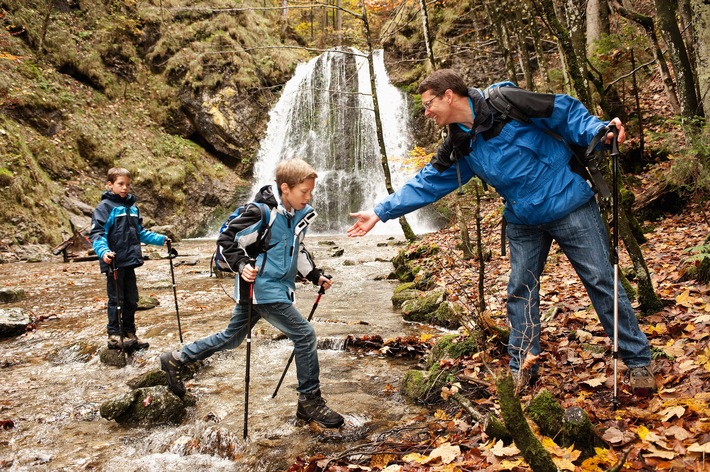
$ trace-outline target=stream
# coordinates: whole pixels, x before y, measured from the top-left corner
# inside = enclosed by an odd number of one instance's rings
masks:
[[[287,469],[297,457],[334,454],[371,440],[396,425],[408,422],[424,410],[405,401],[399,394],[401,378],[416,361],[387,358],[376,353],[359,355],[341,349],[346,336],[381,335],[384,339],[432,332],[431,327],[405,323],[389,301],[396,282],[381,280],[393,269],[389,261],[397,252],[401,238],[375,234],[363,238],[310,235],[305,241],[317,264],[334,277],[335,285],[322,296],[312,321],[318,334],[322,392],[330,407],[345,416],[346,424],[339,430],[316,430],[296,419],[295,362],[291,367],[275,399],[272,395],[293,347],[262,319],[253,329],[249,399],[248,439],[243,441],[245,346],[213,355],[186,386],[198,399],[180,426],[126,427],[100,417],[100,404],[130,390],[125,382],[159,367],[158,354],[180,347],[169,260],[152,258],[136,271],[140,295],[158,298],[158,307],[136,312],[137,335],[151,346],[136,353],[125,368],[102,365],[97,352],[85,359],[70,354],[49,359],[47,354],[81,340],[104,350],[106,346],[106,277],[99,272],[98,262],[71,262],[13,263],[0,265],[0,285],[23,288],[26,296],[21,302],[2,304],[3,308],[20,307],[36,317],[45,317],[32,332],[0,341],[0,421],[10,420],[13,424],[0,430],[0,467],[9,470],[68,470],[143,471],[199,470],[278,471]],[[233,279],[210,277],[209,262],[215,240],[197,239],[175,243],[179,256],[173,263],[183,341],[187,343],[223,329],[231,316]],[[296,306],[306,318],[317,298],[317,286],[298,285]],[[166,249],[147,245],[145,253],[165,255]]]

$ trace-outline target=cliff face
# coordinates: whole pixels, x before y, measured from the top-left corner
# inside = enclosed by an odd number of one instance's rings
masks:
[[[133,189],[147,225],[173,225],[175,233],[184,236],[201,234],[237,200],[245,197],[246,181],[273,103],[298,62],[306,58],[294,49],[262,49],[281,45],[275,13],[228,9],[228,2],[210,2],[210,10],[184,0],[153,2],[66,0],[5,0],[0,3],[0,129],[0,254],[17,254],[34,244],[54,246],[87,223],[104,187],[106,172],[111,166],[127,167],[133,174]]]

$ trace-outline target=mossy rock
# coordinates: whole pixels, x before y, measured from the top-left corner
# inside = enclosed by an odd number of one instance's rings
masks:
[[[401,308],[403,318],[407,321],[436,324],[437,320],[435,314],[439,307],[444,301],[445,297],[445,290],[434,290],[436,291],[423,292],[416,297],[403,302]]]
[[[527,408],[526,413],[540,428],[541,433],[546,436],[554,438],[559,434],[563,427],[563,420],[565,412],[555,397],[548,390],[543,390],[535,396]]]
[[[411,282],[401,284],[395,288],[394,293],[391,298],[392,304],[395,309],[399,309],[405,301],[417,298],[421,293],[413,288],[414,284]]]
[[[479,350],[479,345],[476,339],[470,336],[464,336],[457,334],[450,334],[441,336],[429,353],[427,357],[427,367],[430,368],[434,365],[439,363],[441,359],[454,359],[473,354]]]
[[[114,420],[120,424],[150,426],[165,424],[179,424],[184,418],[186,414],[186,404],[165,386],[150,387],[135,389],[112,400],[103,403],[100,408],[100,413],[103,418],[110,420]]]
[[[445,384],[445,376],[441,375],[441,370],[437,366],[429,370],[425,371],[413,369],[408,371],[405,375],[402,381],[402,394],[407,398],[415,402],[424,404],[433,403],[440,400],[440,393],[442,388]]]
[[[154,297],[148,296],[140,296],[138,302],[137,306],[137,310],[146,310],[154,308],[160,305],[160,303],[158,299]]]

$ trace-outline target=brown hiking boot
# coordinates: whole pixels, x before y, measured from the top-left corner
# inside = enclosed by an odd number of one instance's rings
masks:
[[[344,422],[343,416],[329,408],[326,404],[326,400],[321,397],[320,389],[313,392],[307,393],[300,393],[298,399],[297,414],[297,418],[310,422],[314,422],[325,428],[339,428]]]
[[[650,396],[656,391],[657,387],[656,380],[651,368],[649,364],[648,366],[635,367],[629,368],[628,373],[630,387],[633,394],[637,396]]]
[[[161,369],[166,372],[168,385],[171,391],[176,395],[180,397],[185,396],[186,390],[182,378],[182,372],[185,365],[182,361],[175,359],[171,350],[160,355],[159,357]]]

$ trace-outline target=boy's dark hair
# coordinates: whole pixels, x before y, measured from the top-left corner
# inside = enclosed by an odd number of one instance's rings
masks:
[[[455,94],[462,96],[467,96],[468,92],[468,88],[460,75],[451,69],[441,69],[433,72],[419,84],[417,91],[420,95],[426,91],[430,91],[437,96],[441,95],[448,89],[452,90]]]
[[[289,160],[281,161],[277,166],[275,172],[275,178],[280,195],[281,192],[281,184],[286,183],[290,189],[310,178],[317,178],[317,174],[311,165],[299,158],[294,158]]]
[[[127,178],[132,179],[130,172],[127,169],[123,168],[114,167],[109,170],[107,174],[107,182],[114,183],[118,177],[122,176]]]

